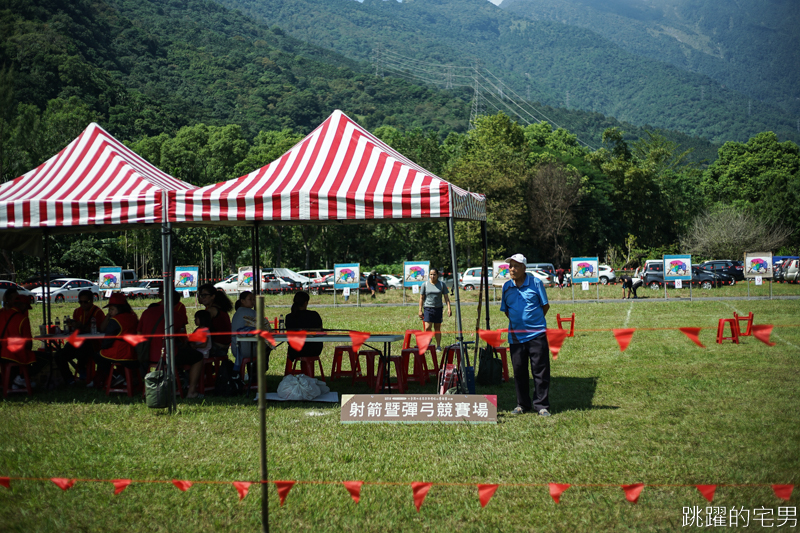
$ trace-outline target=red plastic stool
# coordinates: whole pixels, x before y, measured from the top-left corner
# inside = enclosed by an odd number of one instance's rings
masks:
[[[361,372],[359,361],[356,353],[352,346],[337,346],[334,350],[333,362],[330,373],[330,380],[337,379],[344,377],[354,377],[356,373],[360,374]],[[342,361],[344,353],[348,353],[350,365],[350,370],[342,370]]]
[[[389,365],[394,362],[397,379],[394,382],[389,379],[389,390],[396,390],[401,393],[405,393],[407,389],[407,384],[405,375],[403,371],[403,356],[395,356],[383,357],[383,356],[379,358],[377,374],[375,381],[375,386],[374,390],[376,394],[382,392],[384,384],[384,373],[387,366],[385,359],[388,359]]]
[[[112,363],[106,379],[105,392],[107,396],[111,393],[126,393],[128,397],[133,397],[134,387],[134,377],[135,375],[137,387],[141,382],[138,369],[125,366],[120,363]],[[118,387],[112,388],[112,382],[115,370],[124,371],[125,379],[125,383],[124,387]]]
[[[208,391],[213,391],[215,388],[216,379],[221,363],[222,358],[216,357],[209,357],[203,359],[203,367],[199,381],[197,393],[204,394]],[[189,365],[185,367],[181,369],[188,369]]]
[[[557,323],[559,329],[565,329],[561,327],[563,323],[570,323],[570,330],[566,337],[574,337],[574,333],[575,313],[572,313],[571,318],[562,318],[557,312]]]
[[[509,379],[508,361],[507,359],[508,347],[498,347],[493,349],[500,354],[502,363],[503,373],[503,381],[508,383]]]
[[[357,355],[359,372],[353,375],[351,384],[355,384],[357,382],[366,382],[370,390],[374,389],[375,371],[375,358],[381,356],[381,352],[377,350],[360,350]],[[365,375],[363,372],[360,361],[360,356],[365,356],[366,360],[366,366],[367,370]]]
[[[406,330],[402,347],[401,355],[403,358],[403,369],[408,381],[420,382],[424,386],[428,378],[431,377],[435,379],[439,372],[438,360],[435,345],[429,344],[425,352],[420,352],[419,347],[410,347],[411,336],[422,332],[419,330]],[[413,373],[409,373],[409,366],[412,354],[414,357],[414,369]],[[426,356],[427,352],[431,354],[432,364],[432,368],[428,367]]]
[[[753,313],[751,312],[746,316],[741,316],[734,312],[734,319],[736,320],[737,328],[737,332],[739,336],[751,336],[751,332],[753,323]],[[744,333],[742,333],[741,328],[741,322],[746,322],[746,328]]]
[[[304,374],[310,377],[315,377],[315,368],[314,364],[316,361],[319,365],[321,380],[325,382],[325,376],[321,360],[319,356],[313,356],[311,357],[299,357],[293,361],[287,357],[287,361],[284,375],[290,375]],[[298,361],[300,364],[300,370],[296,368]]]
[[[456,365],[460,365],[460,356],[461,352],[460,345],[454,345],[448,346],[443,349],[442,354],[441,360],[439,366],[440,369],[445,367],[448,364],[452,365],[455,358],[456,362],[457,361]],[[459,357],[455,357],[457,354]]]
[[[245,380],[245,375],[247,368],[247,364],[253,363],[253,372],[249,375],[250,379],[250,386],[244,390],[258,390],[258,386],[257,377],[255,374],[257,363],[254,358],[245,357],[247,358],[243,358],[240,364],[240,379],[243,383]]]
[[[2,378],[3,398],[6,398],[9,392],[14,393],[20,393],[25,392],[30,396],[32,396],[32,390],[28,367],[28,364],[22,364],[10,361],[2,361]],[[21,375],[22,375],[26,385],[25,389],[16,389],[10,388],[10,370],[14,368],[18,368]]]
[[[716,343],[721,344],[725,340],[732,340],[734,343],[739,344],[738,325],[736,319],[726,319],[722,318],[724,319],[719,319]],[[724,337],[725,324],[730,324],[731,333],[731,337]]]

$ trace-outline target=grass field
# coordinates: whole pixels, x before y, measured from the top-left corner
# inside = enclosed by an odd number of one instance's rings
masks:
[[[787,503],[776,498],[768,484],[797,483],[800,476],[800,302],[796,300],[646,301],[573,304],[561,301],[552,307],[549,323],[555,328],[555,313],[576,313],[576,337],[568,339],[552,367],[551,418],[509,415],[515,405],[513,382],[477,391],[498,395],[498,425],[340,425],[338,404],[271,403],[267,412],[270,479],[311,482],[296,484],[281,508],[274,486],[269,486],[270,526],[274,531],[669,531],[682,529],[683,507],[710,506],[691,484],[719,484],[713,506],[771,510],[776,519],[779,507],[797,508],[797,490]],[[135,483],[115,497],[111,483],[80,482],[65,493],[46,480],[11,480],[12,491],[0,488],[0,531],[254,531],[260,528],[260,487],[256,485],[241,503],[231,483],[200,483],[184,494],[168,483],[171,478],[213,482],[254,481],[259,477],[258,412],[253,395],[181,403],[175,417],[147,409],[142,402],[79,387],[10,397],[0,405],[0,476],[31,478],[130,479],[165,483]],[[320,307],[326,326],[392,333],[420,327],[413,307]],[[755,312],[755,323],[773,324],[774,348],[748,337],[739,345],[714,343],[717,320],[734,312]],[[267,388],[274,391],[281,379],[285,348],[273,353]],[[419,514],[413,505],[411,481],[434,482]],[[610,329],[638,328],[628,349],[621,353]],[[479,506],[477,483],[502,484],[486,508]],[[627,503],[619,484],[646,483],[638,504]],[[366,480],[357,505],[338,481]],[[677,327],[700,326],[705,350],[692,344]],[[549,482],[573,484],[557,506],[548,495]],[[366,385],[351,387],[347,379],[330,383],[340,393],[366,393]],[[464,328],[474,328],[476,306],[464,306]],[[496,305],[492,309],[492,328],[506,327]],[[323,358],[328,373],[333,348],[326,347]],[[433,392],[433,386],[412,385],[412,392]],[[452,332],[454,321],[447,318],[443,328]],[[751,520],[748,530],[762,528]],[[268,317],[280,312],[271,306]]]

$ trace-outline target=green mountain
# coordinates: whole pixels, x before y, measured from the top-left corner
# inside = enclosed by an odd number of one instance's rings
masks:
[[[755,101],[704,76],[631,53],[591,31],[556,22],[531,19],[505,11],[484,0],[407,0],[403,2],[366,0],[362,3],[349,0],[219,0],[222,4],[249,14],[271,25],[277,25],[299,39],[336,51],[353,58],[374,60],[377,69],[400,76],[421,78],[444,87],[451,72],[461,73],[462,85],[471,85],[469,72],[459,68],[473,66],[476,60],[518,94],[550,106],[598,112],[631,123],[681,131],[720,142],[728,140],[744,141],[760,131],[773,130],[782,138],[800,139],[796,119],[777,106]]]
[[[500,6],[503,10],[535,20],[553,21],[590,30],[626,50],[641,56],[673,65],[681,69],[706,75],[722,85],[759,101],[778,105],[795,117],[800,117],[800,34],[800,4],[794,0],[776,0],[756,2],[733,2],[722,0],[503,0]]]

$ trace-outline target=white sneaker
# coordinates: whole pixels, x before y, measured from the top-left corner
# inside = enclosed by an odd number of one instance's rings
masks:
[[[113,378],[112,385],[112,387],[125,386],[126,384],[124,377],[122,375],[118,375]]]
[[[17,386],[19,388],[25,387],[26,385],[24,378],[21,375],[17,375],[13,381],[13,385]]]

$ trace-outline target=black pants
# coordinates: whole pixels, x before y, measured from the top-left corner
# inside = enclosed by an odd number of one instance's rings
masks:
[[[517,405],[527,411],[533,410],[537,412],[542,409],[549,409],[550,362],[549,357],[549,347],[545,333],[533,339],[519,344],[510,344],[510,350],[515,382]],[[533,402],[531,402],[528,366],[529,360],[534,382]]]
[[[639,281],[633,282],[631,289],[635,298],[638,298],[637,293],[638,288],[640,288],[643,284],[642,280],[637,280]]]
[[[86,369],[88,362],[93,359],[94,350],[91,342],[86,341],[78,348],[67,342],[63,348],[55,354],[57,366],[61,374],[64,383],[70,383],[75,377],[72,373],[69,367],[69,362],[73,360],[77,361],[77,370]]]

